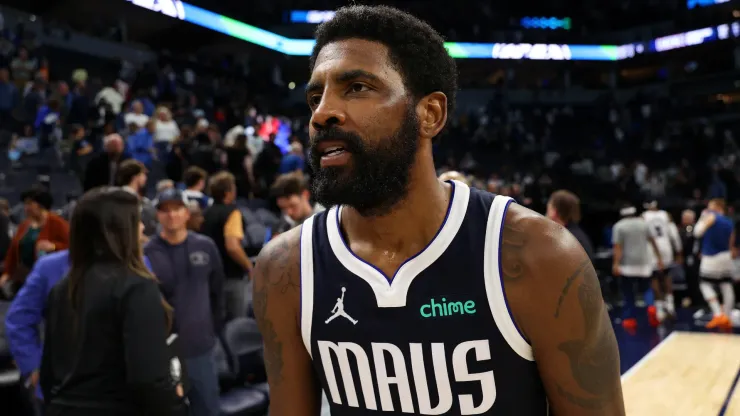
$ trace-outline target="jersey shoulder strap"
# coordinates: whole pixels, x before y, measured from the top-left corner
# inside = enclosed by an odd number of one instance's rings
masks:
[[[501,257],[502,240],[506,217],[509,207],[514,200],[508,196],[496,195],[491,205],[486,225],[486,230],[484,254],[484,272],[485,286],[489,305],[496,325],[508,345],[521,357],[529,361],[534,361],[532,348],[515,323],[507,301],[503,283]]]

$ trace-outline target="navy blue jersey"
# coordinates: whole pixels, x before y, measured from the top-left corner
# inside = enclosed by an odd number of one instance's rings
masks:
[[[304,343],[312,358],[315,371],[328,398],[333,416],[408,414],[423,415],[548,415],[548,405],[530,346],[513,322],[504,293],[500,270],[500,244],[504,218],[511,199],[472,189],[459,182],[451,182],[453,191],[446,217],[436,236],[425,249],[405,262],[390,280],[378,269],[354,255],[344,240],[340,230],[341,208],[335,207],[312,217],[303,224],[301,239],[301,328]]]

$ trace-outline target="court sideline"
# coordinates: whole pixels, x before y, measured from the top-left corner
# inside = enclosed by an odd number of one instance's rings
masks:
[[[700,333],[674,331],[621,376],[627,416],[671,415],[710,416],[740,415],[740,390],[736,387],[740,370],[740,336],[732,334]]]

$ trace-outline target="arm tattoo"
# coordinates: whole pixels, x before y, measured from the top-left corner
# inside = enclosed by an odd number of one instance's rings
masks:
[[[300,285],[297,271],[298,261],[296,257],[297,249],[294,241],[283,238],[276,242],[277,244],[269,247],[267,252],[261,257],[257,265],[257,272],[262,278],[258,284],[255,279],[253,298],[254,311],[265,345],[265,364],[269,380],[273,386],[282,382],[283,378],[283,359],[282,355],[283,345],[277,334],[274,324],[268,314],[268,297],[273,296],[272,302],[276,293],[283,295],[292,290],[300,293]],[[277,288],[278,292],[274,292]]]
[[[595,271],[591,265],[579,266],[582,281],[578,288],[578,298],[582,313],[585,331],[583,339],[570,340],[559,344],[559,350],[565,353],[569,358],[572,375],[578,386],[593,397],[579,397],[565,390],[562,386],[558,386],[559,393],[572,403],[585,408],[595,409],[607,404],[618,391],[619,356],[614,335],[609,318],[605,311],[601,294],[598,285]]]
[[[572,274],[568,277],[559,297],[557,305],[554,316],[555,318],[559,317],[560,308],[573,282],[577,277],[581,275],[585,267],[589,266],[589,260],[587,259],[580,264]]]
[[[523,258],[524,248],[527,243],[527,236],[525,231],[506,222],[503,231],[501,247],[501,255],[500,264],[503,277],[505,281],[515,281],[520,279],[524,274],[525,270],[523,262]]]

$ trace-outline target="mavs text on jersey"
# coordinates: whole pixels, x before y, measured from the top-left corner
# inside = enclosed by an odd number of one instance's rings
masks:
[[[389,414],[444,415],[548,415],[548,403],[530,345],[513,321],[503,288],[500,258],[502,230],[511,199],[472,189],[460,182],[451,181],[452,191],[445,219],[437,234],[423,251],[406,261],[391,278],[352,253],[340,230],[342,207],[334,207],[307,220],[302,226],[300,242],[300,329],[304,345],[312,359],[315,372],[327,396],[333,416]]]

